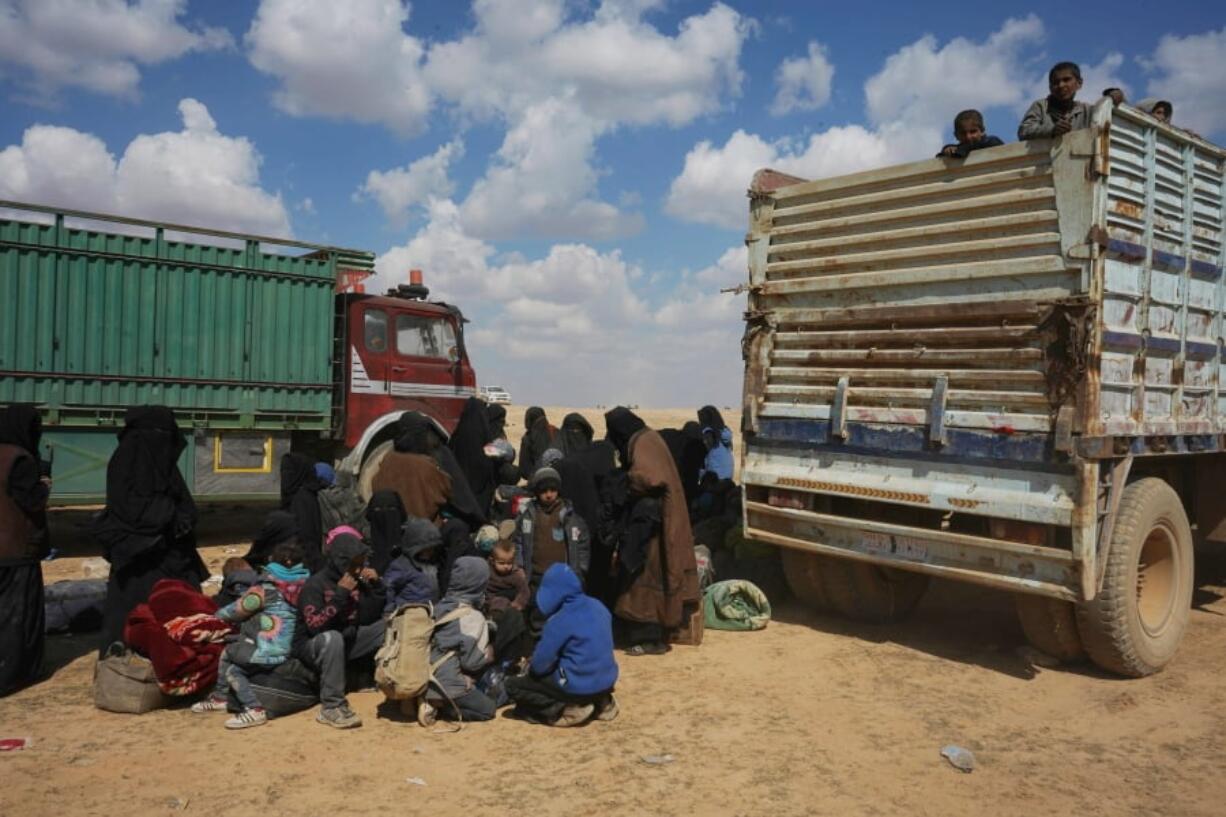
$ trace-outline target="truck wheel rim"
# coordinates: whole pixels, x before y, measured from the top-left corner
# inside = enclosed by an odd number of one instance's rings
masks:
[[[1156,637],[1162,633],[1173,612],[1177,581],[1177,557],[1173,532],[1163,524],[1152,529],[1141,549],[1137,568],[1136,591],[1136,605],[1140,624],[1147,634]]]

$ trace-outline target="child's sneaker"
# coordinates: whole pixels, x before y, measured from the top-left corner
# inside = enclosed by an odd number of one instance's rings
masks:
[[[420,702],[417,712],[417,721],[421,727],[428,727],[434,725],[437,719],[437,708],[423,699]]]
[[[228,720],[224,724],[227,729],[241,729],[265,724],[268,720],[267,715],[264,709],[260,708],[258,709],[246,709],[238,713]]]
[[[361,719],[345,702],[338,706],[321,709],[316,719],[319,723],[340,729],[356,728],[362,725]]]
[[[227,703],[225,699],[211,696],[191,704],[190,711],[196,714],[202,714],[214,712],[222,712],[227,710]]]
[[[591,717],[595,709],[594,705],[590,704],[582,705],[570,705],[566,707],[553,725],[559,727],[571,727],[578,726],[588,721]]]

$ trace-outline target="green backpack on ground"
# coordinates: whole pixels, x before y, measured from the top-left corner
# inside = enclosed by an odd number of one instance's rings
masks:
[[[745,580],[733,579],[715,583],[708,588],[703,598],[704,626],[713,629],[742,631],[764,629],[771,618],[771,606],[765,594],[754,584]]]

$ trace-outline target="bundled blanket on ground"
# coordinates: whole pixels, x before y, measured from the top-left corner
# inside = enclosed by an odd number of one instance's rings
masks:
[[[216,682],[219,659],[232,626],[215,617],[216,604],[186,582],[173,579],[162,579],[155,584],[147,602],[138,606],[129,614],[124,631],[125,642],[152,662],[159,686],[165,694],[178,697],[192,695],[211,689]]]
[[[707,628],[726,630],[758,630],[766,627],[771,617],[771,606],[765,594],[755,585],[749,581],[732,579],[715,583],[704,594],[704,623]]]

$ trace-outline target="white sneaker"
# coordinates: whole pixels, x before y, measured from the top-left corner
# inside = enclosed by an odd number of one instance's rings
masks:
[[[437,717],[437,708],[423,699],[420,701],[417,712],[417,722],[423,727],[429,727],[435,724]]]
[[[227,710],[227,703],[225,699],[217,698],[211,696],[191,704],[190,711],[196,714],[204,714],[214,712],[223,712]]]
[[[227,729],[241,729],[265,724],[268,719],[267,715],[264,709],[247,709],[238,713],[228,720],[224,724]]]

